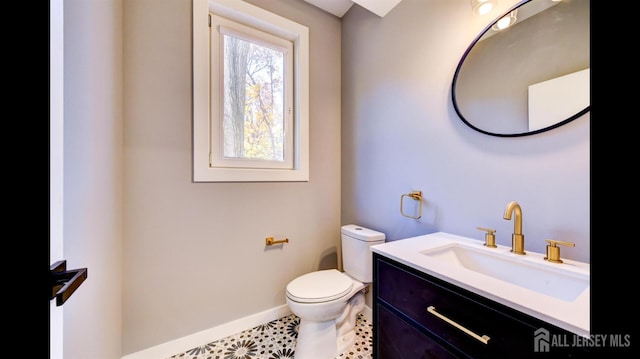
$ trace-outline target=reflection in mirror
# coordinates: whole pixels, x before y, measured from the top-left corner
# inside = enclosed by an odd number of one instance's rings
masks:
[[[456,70],[452,85],[452,99],[454,107],[459,116],[467,125],[485,134],[504,137],[524,136],[550,130],[580,117],[590,111],[590,0],[523,0],[489,24],[466,50]],[[510,15],[516,16],[516,23],[502,30],[496,31],[499,18]]]

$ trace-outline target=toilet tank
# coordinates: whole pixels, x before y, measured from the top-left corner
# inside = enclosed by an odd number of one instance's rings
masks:
[[[373,245],[384,243],[385,239],[385,234],[377,231],[353,224],[341,226],[341,241],[343,266],[344,272],[359,281],[366,283],[372,283],[372,253],[369,247]]]

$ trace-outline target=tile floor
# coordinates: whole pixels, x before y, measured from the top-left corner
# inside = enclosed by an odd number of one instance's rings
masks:
[[[299,318],[293,314],[286,316],[224,338],[203,345],[172,356],[166,359],[295,359],[295,347],[299,322]],[[335,359],[372,359],[372,324],[361,314],[357,317],[355,330],[357,336],[356,343],[350,349],[338,355]],[[296,358],[297,359],[314,359],[312,358]]]

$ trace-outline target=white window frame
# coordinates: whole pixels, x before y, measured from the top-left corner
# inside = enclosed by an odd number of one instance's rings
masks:
[[[309,40],[307,27],[240,0],[193,0],[193,182],[226,182],[309,181],[309,67]],[[209,16],[210,12],[270,34],[289,40],[293,43],[294,66],[293,71],[294,84],[293,123],[293,166],[289,168],[256,168],[252,166],[218,167],[212,165],[212,146],[216,145],[212,135],[212,114],[218,110],[212,107],[212,87],[219,85],[213,81],[212,71],[217,71],[211,65]]]
[[[294,142],[293,127],[294,116],[293,111],[293,70],[294,66],[293,55],[293,42],[256,29],[212,13],[211,15],[210,38],[212,84],[211,89],[211,137],[212,141],[211,152],[211,167],[222,167],[251,168],[293,169]],[[283,116],[283,160],[254,159],[239,157],[225,157],[224,114],[224,108],[222,104],[224,100],[224,45],[223,38],[226,34],[279,52],[283,54],[284,83],[283,88],[284,101]]]

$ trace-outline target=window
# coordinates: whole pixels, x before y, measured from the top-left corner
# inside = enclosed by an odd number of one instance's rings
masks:
[[[293,138],[292,134],[293,122],[293,42],[253,29],[211,13],[211,34],[210,38],[212,83],[211,94],[211,127],[212,151],[211,166],[218,167],[263,168],[293,169]]]
[[[194,0],[193,39],[193,113],[193,177],[195,182],[308,181],[308,28],[239,0]]]

